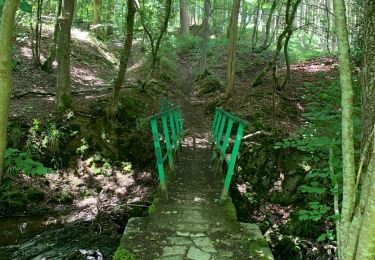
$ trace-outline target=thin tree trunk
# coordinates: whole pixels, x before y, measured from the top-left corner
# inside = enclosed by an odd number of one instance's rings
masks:
[[[180,33],[183,35],[185,35],[189,33],[189,11],[188,0],[180,0]]]
[[[107,5],[106,10],[107,8],[106,17],[106,34],[107,36],[111,36],[113,35],[113,31],[114,7],[114,0],[107,0]]]
[[[252,36],[251,46],[253,51],[256,46],[256,44],[258,40],[258,28],[259,14],[261,10],[263,2],[263,0],[261,0],[258,4],[256,14],[254,18],[254,24]]]
[[[7,147],[7,128],[8,116],[9,104],[11,93],[12,86],[11,63],[11,42],[14,22],[18,1],[14,0],[5,0],[2,12],[2,18],[0,26],[0,185],[1,185],[3,169],[4,169],[4,159],[5,151]]]
[[[152,61],[151,72],[154,73],[155,71],[156,66],[159,61],[158,53],[159,51],[161,42],[164,35],[167,32],[169,20],[171,12],[171,10],[172,0],[166,0],[165,12],[163,25],[161,30],[159,36],[156,41],[152,56]]]
[[[330,26],[331,28],[329,9],[329,3],[328,1],[330,0],[325,0],[325,7],[327,24],[326,33],[326,47],[329,54],[331,52],[330,47],[330,41],[329,43],[330,37]]]
[[[276,0],[274,0],[271,7],[268,19],[266,24],[266,28],[265,37],[263,43],[262,49],[265,50],[267,49],[269,39],[270,35],[270,31],[273,15],[276,9],[278,1]]]
[[[59,18],[61,14],[61,12],[62,0],[59,0],[58,4],[58,8],[56,17],[56,21],[54,29],[53,38],[53,43],[52,41],[51,49],[49,55],[45,61],[42,66],[42,69],[47,72],[51,73],[53,69],[53,62],[55,61],[57,49],[58,37],[60,27],[59,26]]]
[[[238,20],[239,10],[240,8],[241,0],[233,0],[233,3],[231,17],[231,28],[229,32],[229,49],[228,47],[229,55],[227,65],[226,91],[227,96],[231,94],[234,90],[235,84],[235,69],[236,57],[237,43],[236,45],[237,40]]]
[[[200,70],[202,74],[206,71],[207,67],[207,52],[209,36],[209,22],[210,8],[210,4],[209,0],[204,0],[204,10],[203,29],[203,35],[201,51],[201,63]]]
[[[340,222],[339,247],[341,259],[354,259],[354,247],[349,246],[349,240],[355,239],[356,236],[353,237],[349,232],[354,209],[355,197],[355,173],[353,127],[353,99],[352,74],[350,60],[348,34],[344,0],[334,0],[334,8],[336,24],[336,30],[339,46],[338,44],[339,50],[338,54],[340,66],[340,76],[342,99],[342,145],[343,167],[343,195]]]
[[[112,95],[112,99],[108,111],[108,117],[113,118],[117,115],[119,104],[119,94],[122,86],[123,86],[125,79],[127,66],[131,51],[133,39],[134,24],[136,9],[135,4],[135,0],[128,0],[128,10],[126,22],[126,37],[124,45],[123,52],[121,56],[120,66],[117,78],[115,82]]]
[[[100,38],[100,30],[99,26],[101,22],[101,8],[102,0],[93,0],[93,23],[92,21],[93,26],[93,30],[98,38],[99,36]]]
[[[287,39],[285,42],[286,46],[284,46],[284,55],[288,55],[288,50],[287,52],[288,44],[289,40],[292,35],[293,31],[293,25],[297,10],[302,0],[298,0],[293,4],[292,0],[288,0],[285,13],[285,23],[286,25],[284,29],[277,39],[276,49],[275,51],[274,58],[269,62],[268,66],[259,73],[256,77],[252,84],[252,87],[256,87],[262,83],[264,77],[272,70],[273,72],[273,77],[275,81],[276,88],[279,90],[283,90],[290,76],[291,75],[287,75],[280,87],[277,74],[277,64],[280,53],[283,47],[283,43],[285,36]],[[289,57],[286,57],[287,61],[287,67],[289,63],[288,61]],[[290,74],[290,69],[289,72]]]
[[[34,34],[35,43],[32,45],[34,46],[33,51],[33,57],[35,65],[39,67],[40,66],[41,66],[40,52],[40,48],[42,29],[42,14],[43,0],[37,0],[36,22]]]
[[[57,52],[57,60],[58,64],[57,79],[56,103],[56,107],[58,111],[63,111],[70,107],[72,101],[71,90],[70,60],[70,50],[71,32],[71,28],[74,12],[75,0],[62,0],[62,6],[61,15],[59,19],[59,28],[60,28]]]

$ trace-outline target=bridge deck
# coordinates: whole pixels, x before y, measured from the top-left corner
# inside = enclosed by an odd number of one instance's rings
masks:
[[[222,259],[273,259],[271,252],[258,227],[254,224],[237,223],[234,206],[229,198],[225,204],[219,202],[224,176],[215,176],[215,168],[211,160],[211,154],[204,144],[204,140],[187,139],[191,143],[184,146],[177,163],[175,173],[167,176],[167,183],[169,199],[156,199],[150,209],[150,216],[143,218],[136,218],[130,219],[118,250],[115,259],[193,259],[201,260]]]

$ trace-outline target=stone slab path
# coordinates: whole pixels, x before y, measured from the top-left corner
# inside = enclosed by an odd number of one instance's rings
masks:
[[[175,173],[167,174],[168,199],[156,198],[150,209],[151,215],[145,218],[131,218],[126,227],[120,248],[125,252],[123,259],[193,259],[198,260],[223,259],[273,259],[271,252],[259,229],[255,224],[239,223],[236,219],[234,207],[230,199],[225,203],[219,202],[224,176],[215,175],[215,167],[211,160],[211,154],[207,147],[207,142],[203,139],[190,137],[186,139],[185,145],[180,153],[180,157],[177,163]]]

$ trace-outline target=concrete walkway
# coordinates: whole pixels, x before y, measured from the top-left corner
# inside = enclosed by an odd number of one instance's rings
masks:
[[[254,224],[237,223],[235,209],[230,199],[225,203],[219,202],[224,176],[215,176],[215,167],[211,160],[212,155],[207,148],[207,139],[190,138],[186,138],[186,142],[180,154],[175,173],[167,175],[168,200],[155,197],[154,203],[150,208],[150,216],[143,218],[132,218],[127,225],[119,248],[114,259],[194,259],[199,260],[222,259],[273,259],[271,252],[258,227]]]

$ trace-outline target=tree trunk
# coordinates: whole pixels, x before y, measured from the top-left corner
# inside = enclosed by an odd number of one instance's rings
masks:
[[[152,74],[155,72],[156,66],[159,60],[158,54],[160,47],[161,42],[164,35],[167,32],[169,20],[171,12],[171,10],[172,0],[166,0],[165,12],[163,25],[158,38],[153,49],[152,59],[152,63],[151,70]]]
[[[269,62],[268,66],[259,73],[254,80],[251,87],[256,87],[262,83],[264,77],[272,70],[273,72],[273,76],[277,90],[283,90],[288,81],[290,77],[290,72],[288,52],[288,44],[293,32],[293,25],[297,10],[302,0],[296,0],[294,4],[292,0],[288,0],[285,13],[285,23],[286,25],[284,29],[277,39],[275,54],[273,59]],[[277,65],[280,53],[283,47],[283,42],[285,38],[284,49],[284,54],[286,59],[287,65],[287,74],[281,86],[279,84],[277,73]]]
[[[226,96],[230,95],[233,91],[235,86],[235,67],[236,57],[237,43],[236,45],[237,40],[238,18],[241,0],[233,0],[233,3],[231,17],[231,28],[229,32],[229,49],[228,47],[229,54],[227,66],[226,90]]]
[[[113,118],[117,115],[119,103],[119,95],[121,88],[124,84],[127,66],[131,51],[132,43],[133,40],[134,22],[136,10],[135,4],[135,0],[127,0],[128,10],[126,22],[126,37],[124,45],[123,52],[121,56],[119,72],[113,89],[112,98],[108,112],[108,117]]]
[[[11,42],[13,30],[14,20],[17,7],[18,1],[14,0],[5,0],[2,12],[2,18],[0,26],[0,185],[1,185],[3,169],[4,167],[4,159],[5,151],[7,147],[7,128],[8,116],[9,104],[11,93],[12,86],[11,63]]]
[[[268,43],[270,35],[270,31],[273,15],[276,9],[278,1],[276,0],[273,1],[273,2],[270,10],[268,19],[266,24],[265,37],[263,43],[262,49],[265,50],[267,49],[269,45]]]
[[[330,37],[331,31],[330,14],[330,9],[329,0],[325,0],[325,4],[326,18],[327,25],[326,32],[326,48],[329,54],[331,52],[330,47]]]
[[[38,0],[37,2],[36,21],[35,29],[34,33],[34,37],[35,41],[33,45],[33,54],[34,64],[39,67],[40,66],[41,66],[40,52],[40,48],[42,29],[42,14],[43,0]]]
[[[108,36],[112,36],[113,34],[113,27],[114,5],[114,0],[107,0],[107,5],[106,10],[107,8],[106,17],[106,35]]]
[[[180,0],[180,33],[183,35],[185,35],[189,33],[189,11],[188,0]]]
[[[339,253],[340,259],[354,259],[354,248],[350,248],[347,246],[352,238],[349,232],[355,200],[355,173],[353,127],[353,99],[352,76],[350,61],[349,47],[347,25],[344,0],[334,0],[334,8],[336,24],[336,30],[339,46],[338,44],[339,49],[338,53],[339,61],[341,89],[342,97],[342,147],[343,163],[343,196],[340,220],[339,249]]]
[[[52,73],[53,67],[53,62],[55,61],[57,49],[58,36],[60,27],[59,26],[59,18],[61,14],[61,12],[62,0],[59,0],[58,4],[58,8],[56,17],[56,21],[54,29],[53,38],[53,43],[52,41],[51,49],[49,55],[45,61],[42,66],[42,69],[47,72]]]
[[[207,68],[207,52],[209,36],[209,22],[210,8],[210,4],[209,0],[205,0],[204,3],[204,10],[203,29],[203,35],[201,51],[201,64],[200,69],[201,73],[204,73]]]
[[[100,30],[99,26],[101,22],[101,8],[102,0],[93,0],[93,23],[92,21],[93,26],[93,30],[98,38],[99,36],[100,38]]]
[[[57,52],[58,71],[57,72],[57,81],[56,88],[57,86],[56,99],[56,107],[58,111],[63,111],[70,107],[72,100],[71,91],[70,60],[70,50],[71,32],[71,28],[74,12],[75,0],[63,0],[62,3],[61,15],[59,19],[59,28],[60,28]]]
[[[262,0],[258,2],[256,14],[254,18],[254,23],[252,35],[252,39],[251,43],[252,51],[255,48],[258,40],[258,30],[259,24],[258,26],[259,16],[263,3],[263,0]]]
[[[375,53],[375,2],[368,0],[364,9],[365,13],[364,41],[363,51],[364,55],[362,73],[362,137],[361,146],[363,151],[365,144],[369,138],[371,132],[373,128],[375,121]],[[369,155],[373,152],[370,148],[365,156],[369,159]],[[367,158],[364,165],[364,170],[369,160]]]

